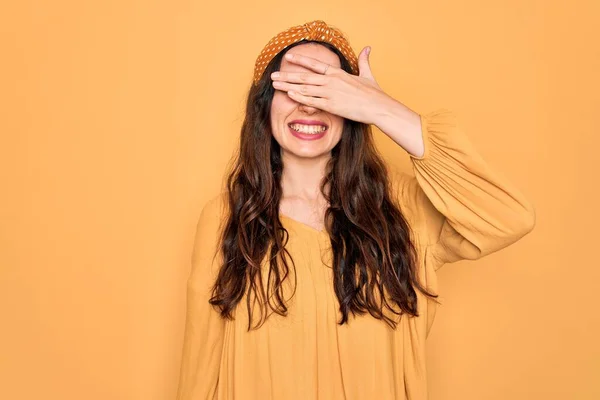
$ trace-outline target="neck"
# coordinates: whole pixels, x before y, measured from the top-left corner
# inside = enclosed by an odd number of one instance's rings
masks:
[[[320,185],[326,172],[327,163],[332,155],[328,154],[317,158],[303,158],[283,153],[282,155],[283,167],[281,183],[283,198],[292,197],[311,201],[318,200],[323,197],[320,189]]]

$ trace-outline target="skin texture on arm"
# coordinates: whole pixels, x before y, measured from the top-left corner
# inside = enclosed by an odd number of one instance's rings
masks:
[[[424,153],[424,143],[422,129],[421,118],[419,114],[393,98],[389,97],[373,111],[375,118],[374,124],[384,133],[411,155],[418,157],[422,157]]]

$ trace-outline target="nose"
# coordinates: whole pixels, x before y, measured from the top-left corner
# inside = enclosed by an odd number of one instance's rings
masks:
[[[308,114],[313,114],[317,112],[320,112],[321,110],[315,107],[311,106],[301,103],[299,103],[299,108],[302,112],[303,111]]]

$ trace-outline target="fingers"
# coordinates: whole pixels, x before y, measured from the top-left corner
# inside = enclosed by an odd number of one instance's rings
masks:
[[[306,96],[321,97],[325,97],[326,91],[324,87],[316,85],[312,85],[296,84],[291,83],[282,81],[273,81],[272,84],[275,89],[285,91],[287,92],[292,91],[300,94]]]
[[[288,92],[289,97],[298,102],[303,104],[327,111],[327,99],[317,97],[307,96],[294,91],[290,91],[292,92]]]
[[[284,57],[289,61],[298,64],[310,69],[316,73],[323,74],[323,71],[327,71],[327,73],[337,72],[341,70],[341,68],[330,65],[319,60],[311,57],[305,56],[299,54],[295,54],[287,53]]]
[[[279,71],[271,74],[271,79],[274,81],[284,81],[292,83],[301,83],[313,85],[325,85],[328,81],[328,77],[324,75],[308,72],[287,72]]]

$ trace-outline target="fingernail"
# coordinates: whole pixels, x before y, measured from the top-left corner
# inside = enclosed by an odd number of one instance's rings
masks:
[[[275,72],[271,74],[272,79],[273,78],[276,78],[280,76],[279,72]]]
[[[286,54],[285,57],[289,60],[293,59],[293,54]]]

